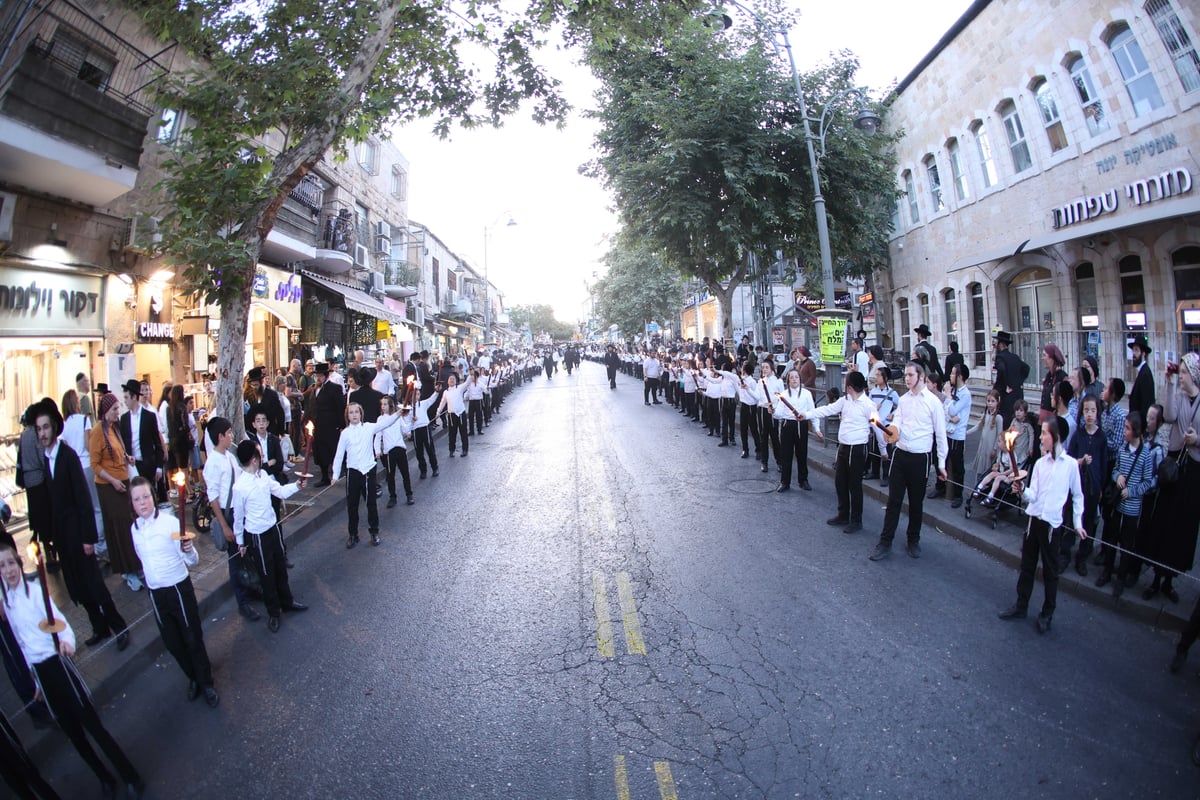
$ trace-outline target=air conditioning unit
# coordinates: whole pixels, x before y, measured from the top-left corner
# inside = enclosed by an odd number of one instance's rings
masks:
[[[147,216],[137,216],[127,219],[126,224],[125,250],[136,253],[145,254],[153,252],[162,241],[162,236],[158,230],[159,218]]]
[[[371,293],[382,293],[384,286],[384,275],[378,272],[371,272],[370,275]]]
[[[370,254],[368,248],[362,244],[355,244],[354,261],[355,265],[361,268],[369,268],[370,264]]]
[[[423,326],[425,323],[425,317],[423,308],[418,307],[413,310],[413,321],[419,326]]]
[[[391,246],[391,240],[384,236],[380,235],[376,237],[375,253],[387,255],[390,254]]]
[[[458,301],[458,294],[456,290],[447,289],[444,294],[442,305],[446,307],[453,307]]]
[[[388,222],[381,220],[376,222],[376,236],[391,240],[392,236],[391,228]]]

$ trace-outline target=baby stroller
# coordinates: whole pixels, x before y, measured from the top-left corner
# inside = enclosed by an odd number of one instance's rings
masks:
[[[965,517],[969,519],[973,516],[973,502],[978,504],[990,514],[991,526],[994,531],[1002,515],[1008,512],[1015,513],[1019,520],[1024,514],[1021,497],[1012,490],[1011,470],[1008,475],[999,479],[1000,486],[995,493],[994,500],[985,494],[981,495],[978,489],[972,490],[966,499],[964,506]],[[1019,466],[1019,475],[1023,480],[1027,480],[1033,465],[1033,459],[1029,458]]]

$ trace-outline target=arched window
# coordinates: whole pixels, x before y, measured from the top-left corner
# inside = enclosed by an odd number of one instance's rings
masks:
[[[971,131],[976,141],[977,149],[977,156],[980,166],[982,181],[985,189],[998,183],[998,175],[987,131],[981,120],[977,120],[971,124]]]
[[[949,288],[943,291],[944,318],[944,322],[947,335],[947,343],[950,341],[958,341],[958,323],[957,300],[956,293],[953,288]]]
[[[1090,135],[1094,136],[1108,129],[1108,122],[1103,103],[1096,88],[1086,61],[1080,56],[1076,56],[1068,66],[1081,108],[1085,118]]]
[[[959,144],[957,139],[953,138],[946,142],[946,149],[950,164],[956,197],[959,202],[965,201],[970,194],[965,171],[962,164]]]
[[[929,186],[932,212],[935,214],[945,209],[942,192],[940,176],[935,158],[933,154],[927,154],[923,160]]]
[[[1062,121],[1059,112],[1056,100],[1048,82],[1043,77],[1035,88],[1035,96],[1037,100],[1042,124],[1046,132],[1052,153],[1065,149],[1068,145],[1067,139]]]
[[[902,176],[908,203],[910,224],[917,224],[920,220],[920,215],[918,199],[915,188],[912,172],[906,169]]]
[[[982,283],[973,283],[967,287],[971,300],[971,323],[973,334],[974,366],[984,366],[987,349],[987,326]]]
[[[1185,93],[1200,90],[1200,58],[1197,54],[1197,50],[1176,11],[1169,0],[1149,0],[1144,7],[1151,16],[1182,83]]]
[[[1120,26],[1109,38],[1108,45],[1117,64],[1137,116],[1145,115],[1162,106],[1164,102],[1147,60],[1131,30],[1126,26]]]
[[[899,328],[898,335],[896,341],[899,342],[900,349],[905,355],[905,359],[909,358],[912,351],[912,329],[909,303],[907,298],[901,298],[897,300],[897,317]]]
[[[1015,173],[1019,174],[1033,166],[1028,143],[1022,121],[1015,105],[1012,101],[1008,101],[999,109],[1002,119]]]

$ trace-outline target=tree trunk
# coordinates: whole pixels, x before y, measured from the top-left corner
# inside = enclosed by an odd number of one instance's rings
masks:
[[[238,293],[222,299],[221,312],[221,329],[218,341],[217,378],[215,385],[215,414],[226,418],[232,424],[235,442],[244,439],[243,388],[243,377],[246,373],[245,354],[253,280],[242,281]],[[261,238],[258,238],[258,247],[254,248],[254,264],[261,249]]]

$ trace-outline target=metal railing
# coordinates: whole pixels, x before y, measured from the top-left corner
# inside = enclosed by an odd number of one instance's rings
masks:
[[[384,277],[384,284],[390,286],[408,286],[415,287],[419,285],[420,272],[416,267],[409,265],[406,260],[398,259],[381,259]]]

